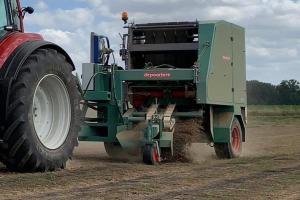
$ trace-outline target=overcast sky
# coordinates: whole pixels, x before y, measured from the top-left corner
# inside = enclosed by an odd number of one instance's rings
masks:
[[[109,36],[114,49],[118,51],[121,41],[118,34],[124,32],[122,29],[123,23],[120,19],[120,13],[125,10],[129,12],[130,19],[137,23],[150,22],[171,21],[216,20],[223,19],[237,24],[246,28],[247,75],[247,80],[259,80],[276,84],[285,79],[295,79],[300,80],[300,0],[125,0],[23,0],[23,6],[30,5],[35,8],[35,14],[26,16],[25,23],[27,32],[37,32],[42,34],[46,39],[62,46],[70,54],[80,72],[81,63],[89,61],[89,39],[91,31]]]

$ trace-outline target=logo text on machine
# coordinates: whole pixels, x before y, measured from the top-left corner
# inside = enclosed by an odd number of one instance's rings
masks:
[[[144,77],[147,78],[170,78],[171,76],[171,74],[169,73],[144,73]]]

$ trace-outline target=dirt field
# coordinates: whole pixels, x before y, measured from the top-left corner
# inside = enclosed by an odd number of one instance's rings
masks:
[[[211,147],[204,145],[194,145],[191,152],[195,159],[195,163],[170,163],[157,166],[147,166],[138,162],[113,161],[107,157],[102,144],[82,143],[76,150],[74,160],[69,163],[66,170],[50,173],[38,174],[19,174],[7,172],[4,166],[0,166],[0,199],[279,199],[300,199],[300,117],[268,116],[269,117],[252,116],[249,121],[247,141],[244,145],[244,156],[238,159],[230,160],[217,160]]]

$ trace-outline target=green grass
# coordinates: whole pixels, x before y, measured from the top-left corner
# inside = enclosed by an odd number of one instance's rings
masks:
[[[279,116],[277,115],[284,116],[300,116],[300,105],[251,105],[249,106],[248,107],[248,114],[251,116]]]
[[[300,124],[300,106],[298,105],[254,105],[256,106],[250,105],[252,106],[248,106],[248,119],[249,123],[248,126],[258,126],[271,125],[276,126],[291,125]]]

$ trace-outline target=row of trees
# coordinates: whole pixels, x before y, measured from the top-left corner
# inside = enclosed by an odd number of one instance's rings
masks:
[[[298,81],[293,79],[289,80],[284,80],[278,85],[273,85],[269,83],[260,82],[255,80],[251,81],[247,81],[247,92],[248,104],[251,105],[300,105],[300,85]]]

